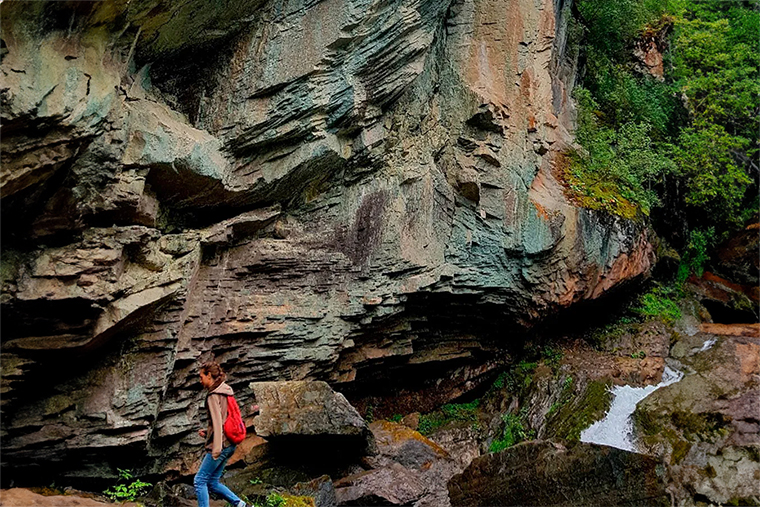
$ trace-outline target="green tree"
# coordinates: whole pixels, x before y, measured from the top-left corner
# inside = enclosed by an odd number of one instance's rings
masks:
[[[668,207],[658,218],[668,227],[688,230],[713,226],[719,231],[738,227],[759,210],[756,194],[760,169],[757,162],[760,119],[760,53],[757,46],[760,23],[759,3],[679,0],[579,0],[576,4],[577,15],[583,37],[581,54],[586,56],[582,87],[575,92],[579,108],[576,138],[582,148],[571,155],[566,177],[569,188],[581,205],[631,217],[633,208],[647,214],[662,203]],[[633,53],[637,38],[671,28],[670,49],[666,54],[665,80],[656,80],[639,72]],[[683,244],[689,235],[680,235]]]
[[[734,153],[745,149],[749,143],[746,139],[728,134],[723,126],[699,121],[693,126],[683,129],[674,152],[676,162],[686,181],[687,189],[685,199],[687,204],[697,207],[716,222],[740,226],[747,217],[742,209],[743,196],[752,181],[746,171],[735,163]]]

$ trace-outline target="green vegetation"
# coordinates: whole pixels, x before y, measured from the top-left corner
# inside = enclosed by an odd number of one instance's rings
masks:
[[[672,41],[673,77],[680,90],[687,98],[688,108],[693,117],[692,124],[682,130],[677,143],[677,161],[687,183],[686,202],[704,211],[704,217],[713,216],[717,223],[740,224],[757,211],[757,200],[753,197],[750,209],[743,211],[744,195],[751,181],[746,171],[748,162],[756,157],[758,150],[757,140],[760,87],[760,53],[757,49],[757,36],[760,25],[760,12],[752,2],[688,2],[684,0],[672,0],[669,7],[675,16],[675,27]]]
[[[286,504],[286,500],[283,496],[276,492],[271,492],[266,498],[263,507],[282,507]]]
[[[700,277],[703,273],[705,265],[709,259],[708,248],[714,244],[715,238],[715,231],[712,226],[706,230],[697,230],[691,231],[688,242],[685,247],[680,263],[676,281],[681,284],[692,274]]]
[[[375,407],[371,403],[369,404],[368,404],[365,410],[364,419],[365,419],[367,423],[371,423],[375,421],[374,415],[374,411]]]
[[[652,126],[644,122],[639,123],[627,122],[616,129],[605,125],[602,120],[603,114],[588,90],[580,89],[575,92],[579,107],[577,139],[586,151],[572,153],[565,176],[569,188],[580,205],[593,209],[603,210],[628,218],[635,218],[641,213],[649,215],[651,208],[659,204],[659,199],[651,187],[676,170],[675,166],[657,146],[650,136]]]
[[[668,323],[673,323],[681,318],[681,311],[676,301],[683,295],[678,287],[655,284],[652,289],[640,296],[638,300],[638,304],[632,308],[633,312],[645,319],[658,319]]]
[[[299,497],[286,494],[282,494],[276,491],[270,491],[266,496],[260,495],[257,500],[252,500],[244,495],[242,497],[245,502],[253,507],[308,507],[309,505],[313,506],[313,502],[309,503],[302,500],[308,497]],[[262,482],[259,478],[258,482],[250,481],[253,484],[261,484]],[[228,502],[227,507],[232,507]]]
[[[135,501],[148,488],[153,485],[135,478],[130,470],[117,468],[119,483],[103,491],[104,495],[113,501]]]
[[[513,366],[508,371],[501,374],[494,384],[497,389],[506,387],[509,392],[518,393],[523,389],[528,387],[532,381],[532,374],[538,365],[538,363],[521,360],[518,364]]]
[[[389,419],[389,421],[399,423],[403,419],[403,415],[399,414],[393,414]]]
[[[556,413],[568,403],[573,399],[573,380],[572,376],[569,376],[564,379],[562,386],[562,391],[559,398],[556,402],[552,404],[546,415],[547,418],[549,418]]]
[[[740,2],[672,0],[578,0],[575,25],[569,30],[586,63],[582,85],[575,90],[578,107],[578,127],[576,136],[581,148],[568,153],[564,167],[565,179],[570,193],[580,205],[630,218],[652,214],[659,234],[686,252],[681,275],[700,271],[706,260],[707,238],[716,238],[715,232],[739,228],[750,218],[758,214],[757,183],[758,128],[760,124],[760,52],[757,48],[760,14],[756,2]],[[637,49],[654,43],[663,53],[664,63],[661,76],[652,76],[635,55]]]
[[[524,426],[522,420],[523,416],[507,413],[501,416],[504,423],[504,427],[502,431],[501,436],[493,440],[489,447],[489,452],[499,452],[516,444],[522,441],[535,438],[535,431],[531,430],[527,431]]]
[[[546,365],[551,367],[552,369],[556,371],[563,357],[563,352],[560,350],[550,346],[545,346],[541,351],[541,357]]]
[[[442,406],[439,410],[426,414],[421,415],[418,430],[421,435],[428,435],[437,429],[447,424],[454,422],[460,422],[469,423],[477,428],[477,409],[480,403],[479,398],[469,403],[453,404],[447,404]]]

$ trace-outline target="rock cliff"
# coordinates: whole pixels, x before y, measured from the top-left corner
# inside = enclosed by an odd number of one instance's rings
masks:
[[[250,381],[323,380],[358,395],[405,386],[431,390],[425,402],[432,405],[467,390],[499,363],[523,330],[559,309],[599,297],[618,284],[648,273],[654,254],[646,226],[579,208],[567,199],[558,180],[564,150],[572,143],[575,54],[566,48],[570,2],[553,0],[235,0],[214,8],[201,1],[117,0],[110,2],[2,3],[1,125],[2,129],[2,397],[3,479],[21,482],[63,474],[70,479],[112,476],[114,466],[132,466],[147,474],[187,474],[194,470],[202,404],[196,376],[198,362],[213,357],[223,364],[243,404],[251,400]]]

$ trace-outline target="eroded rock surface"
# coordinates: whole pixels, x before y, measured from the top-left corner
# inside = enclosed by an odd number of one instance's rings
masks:
[[[3,480],[30,476],[112,477],[116,467],[130,466],[143,473],[186,475],[194,470],[203,397],[195,379],[198,361],[215,357],[225,368],[243,406],[251,406],[250,381],[324,380],[353,393],[391,392],[401,383],[433,392],[429,403],[438,403],[474,387],[503,360],[503,349],[523,329],[559,308],[599,297],[620,283],[648,274],[653,257],[649,231],[641,224],[574,207],[553,175],[558,156],[572,141],[574,57],[565,50],[570,3],[467,0],[448,2],[411,0],[235,1],[223,9],[196,2],[2,3],[2,140]]]

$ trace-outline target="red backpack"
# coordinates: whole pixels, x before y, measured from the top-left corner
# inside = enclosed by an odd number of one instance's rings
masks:
[[[227,408],[228,414],[223,426],[224,434],[230,442],[236,445],[242,442],[246,436],[246,427],[241,415],[238,404],[233,396],[227,396]]]

